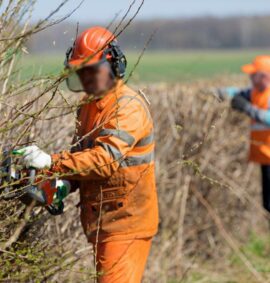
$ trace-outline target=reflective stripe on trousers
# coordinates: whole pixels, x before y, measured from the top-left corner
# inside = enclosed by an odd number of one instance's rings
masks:
[[[265,125],[261,123],[254,123],[253,125],[252,123],[250,127],[251,131],[258,131],[269,130],[270,132],[270,126]]]

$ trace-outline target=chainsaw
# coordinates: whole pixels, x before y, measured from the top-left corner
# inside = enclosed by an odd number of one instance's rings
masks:
[[[2,161],[0,165],[0,188],[2,188],[0,196],[3,199],[7,201],[15,199],[19,199],[23,203],[27,205],[31,204],[34,199],[38,206],[44,206],[48,212],[53,215],[59,215],[63,213],[64,209],[64,204],[63,199],[68,195],[70,187],[69,182],[55,179],[49,179],[45,180],[37,174],[37,170],[33,168],[24,168],[18,164],[18,151],[14,150],[12,150],[10,146],[5,148],[2,153]]]

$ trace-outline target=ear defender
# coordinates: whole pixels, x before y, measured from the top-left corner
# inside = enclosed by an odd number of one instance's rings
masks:
[[[69,66],[69,64],[68,64],[72,54],[73,50],[74,47],[72,46],[73,47],[69,47],[66,52],[65,55],[64,65],[67,69]]]
[[[108,61],[110,62],[112,69],[114,75],[118,78],[123,78],[125,75],[126,68],[127,66],[127,62],[126,58],[124,54],[116,42],[117,41],[112,41],[109,45],[108,49],[104,51],[104,55],[110,54],[111,56],[111,57]]]

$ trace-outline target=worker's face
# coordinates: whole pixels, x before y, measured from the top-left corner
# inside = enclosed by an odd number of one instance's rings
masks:
[[[266,88],[270,87],[270,73],[257,72],[257,73],[252,74],[250,77],[253,87],[260,91],[264,91]]]
[[[79,77],[84,90],[87,94],[99,95],[111,88],[114,80],[112,77],[109,63],[105,62],[106,63],[95,66],[85,67],[77,71],[77,73]]]

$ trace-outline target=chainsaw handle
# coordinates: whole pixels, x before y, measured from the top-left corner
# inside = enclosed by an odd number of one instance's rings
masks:
[[[29,182],[28,182],[31,186],[35,181],[36,173],[36,169],[34,168],[30,168],[29,175]]]
[[[47,205],[45,207],[48,212],[52,215],[56,216],[62,214],[64,210],[64,203],[61,201],[58,202],[60,203]],[[35,181],[36,177],[36,169],[34,168],[30,168],[29,171],[29,186],[30,184],[31,188],[34,188],[33,185]]]

